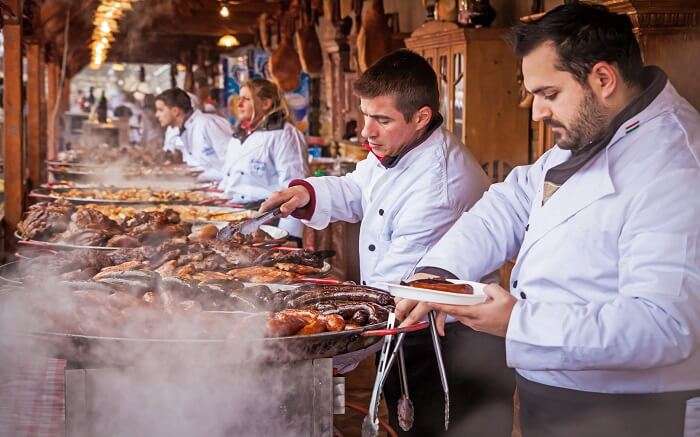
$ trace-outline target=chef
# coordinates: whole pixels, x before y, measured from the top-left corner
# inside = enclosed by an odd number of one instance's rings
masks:
[[[523,436],[700,436],[700,194],[700,115],[676,90],[659,67],[643,67],[640,51],[629,18],[609,12],[603,7],[576,3],[557,7],[537,21],[514,28],[514,49],[521,59],[525,86],[534,96],[532,119],[550,124],[557,144],[532,165],[514,169],[504,183],[496,184],[447,233],[418,264],[419,276],[433,275],[475,280],[517,255],[517,262],[512,272],[510,292],[492,283],[484,288],[489,300],[476,306],[448,306],[402,301],[396,306],[408,325],[422,318],[430,307],[451,315],[475,330],[506,339],[507,365],[516,368]]]
[[[178,88],[173,88],[163,92],[156,97],[156,116],[162,127],[167,128],[165,142],[166,147],[178,147],[178,141],[182,152],[184,161],[189,165],[204,171],[198,178],[203,181],[219,181],[223,178],[222,170],[224,162],[227,144],[231,136],[231,127],[227,120],[217,115],[203,113],[198,109],[193,109],[190,96],[184,91]]]
[[[236,110],[239,122],[228,145],[224,169],[224,177],[219,184],[220,189],[235,202],[245,203],[264,200],[273,192],[286,187],[294,179],[304,178],[309,175],[307,146],[303,135],[289,120],[289,116],[283,97],[275,84],[265,79],[258,78],[249,80],[241,88]],[[297,219],[289,217],[280,220],[279,227],[288,231],[291,236],[301,240],[304,225]]]
[[[370,153],[366,159],[358,163],[355,171],[343,177],[315,177],[292,181],[288,189],[273,194],[260,208],[264,211],[280,205],[284,215],[291,214],[315,229],[322,229],[334,221],[361,222],[359,241],[361,284],[374,285],[386,281],[397,282],[408,277],[421,257],[484,192],[489,182],[479,165],[465,146],[445,129],[439,111],[439,92],[435,73],[429,63],[419,55],[407,50],[399,50],[385,56],[365,71],[354,85],[364,122],[361,136],[366,139]],[[414,434],[423,436],[443,427],[441,403],[432,400],[443,398],[432,345],[428,333],[424,332],[407,337],[404,347],[413,396],[416,400]],[[502,373],[503,365],[492,374],[487,370],[485,375],[503,382],[506,388],[493,396],[509,406],[514,389],[514,376]],[[490,432],[513,417],[510,407],[493,416],[494,420],[479,428],[488,435],[510,435],[510,428],[504,433]],[[392,379],[385,391],[394,425],[399,390],[397,381]],[[455,406],[470,405],[467,397],[452,400]],[[470,331],[459,325],[451,341],[460,342],[457,331]],[[489,394],[494,393],[484,384],[482,388]]]

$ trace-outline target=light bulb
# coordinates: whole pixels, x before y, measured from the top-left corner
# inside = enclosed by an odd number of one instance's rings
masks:
[[[230,12],[229,11],[228,7],[226,5],[222,5],[221,9],[220,10],[220,15],[225,18],[229,17]]]

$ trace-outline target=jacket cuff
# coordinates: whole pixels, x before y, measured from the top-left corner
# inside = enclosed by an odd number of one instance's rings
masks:
[[[299,186],[303,186],[308,192],[310,196],[310,200],[304,207],[298,208],[290,215],[293,217],[302,220],[311,220],[316,208],[316,195],[314,187],[310,183],[305,180],[301,179],[294,179],[289,183],[288,187]]]
[[[425,267],[420,267],[415,270],[415,273],[424,273],[439,276],[445,279],[458,279],[457,276],[446,270],[440,268],[427,266]]]

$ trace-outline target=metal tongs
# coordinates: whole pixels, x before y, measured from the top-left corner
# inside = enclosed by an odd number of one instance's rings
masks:
[[[431,334],[440,377],[444,393],[444,420],[445,430],[448,430],[449,424],[449,390],[444,362],[440,346],[440,342],[435,321],[435,311],[430,311],[429,315]]]
[[[378,417],[379,402],[382,389],[389,371],[394,363],[398,352],[399,358],[399,375],[402,391],[402,396],[399,402],[399,425],[406,431],[412,426],[413,418],[413,406],[408,396],[408,387],[402,345],[406,333],[425,328],[428,323],[423,322],[404,328],[399,331],[393,329],[395,324],[395,314],[391,312],[387,321],[388,335],[384,338],[384,342],[381,352],[376,377],[368,410],[368,414],[364,419],[362,427],[362,437],[377,437],[379,424]],[[449,426],[449,390],[444,362],[441,351],[439,339],[435,322],[435,314],[432,310],[429,315],[431,334],[445,399],[444,410],[445,431]],[[398,333],[393,349],[391,351],[392,331]]]
[[[251,235],[257,231],[259,227],[281,214],[280,208],[277,207],[256,217],[236,223],[227,225],[217,233],[217,240],[228,241],[237,233],[244,235]]]
[[[423,322],[403,328],[394,328],[395,324],[395,315],[392,311],[389,315],[387,322],[387,329],[374,331],[372,332],[385,335],[384,342],[381,352],[371,399],[368,414],[364,419],[362,427],[362,437],[374,437],[378,435],[379,420],[378,415],[379,405],[382,389],[388,373],[396,359],[397,352],[401,351],[401,347],[406,333],[420,330],[427,327],[427,322]],[[396,337],[395,345],[392,350],[391,343],[395,335]]]

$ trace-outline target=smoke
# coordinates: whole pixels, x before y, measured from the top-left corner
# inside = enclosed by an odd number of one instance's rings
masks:
[[[160,312],[155,320],[151,312],[133,311],[119,315],[97,301],[106,297],[103,292],[95,292],[90,298],[74,299],[74,292],[49,273],[47,266],[29,262],[21,267],[21,275],[33,277],[24,286],[6,285],[0,292],[0,373],[0,400],[21,398],[23,389],[40,389],[41,381],[18,386],[7,382],[19,378],[23,366],[44,364],[49,357],[67,358],[69,367],[84,369],[87,408],[78,408],[88,419],[85,435],[106,436],[205,436],[258,435],[294,436],[311,434],[312,419],[305,414],[314,402],[314,384],[310,361],[293,361],[293,354],[284,347],[265,347],[265,343],[277,344],[263,337],[264,314],[253,318],[242,313],[199,316]],[[32,412],[2,407],[0,411],[0,435],[16,435],[2,425],[18,420],[18,414],[27,421]],[[104,337],[75,339],[65,335],[46,335],[47,331],[66,335],[77,330],[83,334],[99,335]],[[14,272],[2,271],[4,278]]]

